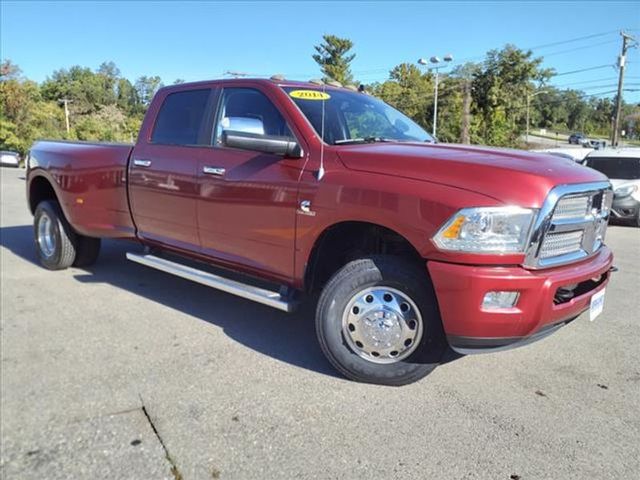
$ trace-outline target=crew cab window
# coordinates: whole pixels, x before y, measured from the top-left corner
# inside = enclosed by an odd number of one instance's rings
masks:
[[[221,104],[218,115],[215,140],[215,145],[220,145],[222,141],[222,132],[226,130],[269,136],[286,137],[293,138],[291,131],[282,115],[271,101],[260,91],[248,88],[228,88],[223,91]]]
[[[206,133],[206,116],[208,102],[211,90],[207,89],[183,91],[169,94],[164,101],[158,114],[151,139],[152,143],[176,145],[208,145],[209,143]]]

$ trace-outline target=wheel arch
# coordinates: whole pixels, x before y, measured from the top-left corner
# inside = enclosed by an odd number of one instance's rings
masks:
[[[331,276],[343,265],[354,259],[369,255],[389,254],[403,257],[420,262],[422,258],[417,247],[404,235],[389,227],[378,223],[356,220],[343,220],[325,227],[317,237],[308,255],[304,271],[304,290],[310,292],[322,287]]]
[[[58,193],[54,186],[55,182],[52,181],[44,175],[40,174],[34,174],[29,182],[28,191],[28,203],[30,212],[34,215],[36,207],[39,203],[45,200],[55,200],[63,209],[63,206],[60,201]]]

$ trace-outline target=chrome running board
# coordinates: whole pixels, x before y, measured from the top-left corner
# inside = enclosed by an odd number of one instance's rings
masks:
[[[261,288],[243,283],[168,260],[154,256],[149,254],[143,255],[127,252],[127,259],[132,261],[188,280],[244,298],[287,312],[293,311],[296,305],[295,302],[285,298],[281,293]]]

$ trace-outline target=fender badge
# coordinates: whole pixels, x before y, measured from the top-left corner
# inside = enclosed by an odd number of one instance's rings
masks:
[[[315,216],[316,212],[312,210],[311,209],[311,202],[308,200],[304,200],[300,202],[300,206],[298,210],[297,209],[297,213],[304,215],[311,216]]]

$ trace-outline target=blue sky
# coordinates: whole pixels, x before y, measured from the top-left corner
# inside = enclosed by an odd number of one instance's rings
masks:
[[[593,1],[569,2],[226,2],[14,2],[1,0],[1,55],[16,62],[28,78],[43,81],[53,70],[78,64],[94,68],[107,59],[114,61],[124,75],[132,80],[142,75],[160,75],[166,84],[180,78],[189,81],[220,77],[228,69],[260,75],[283,73],[289,77],[303,80],[320,76],[317,66],[312,59],[313,47],[325,32],[348,37],[354,41],[356,57],[352,65],[357,78],[364,82],[384,80],[390,68],[404,61],[415,62],[417,58],[452,53],[457,62],[482,59],[487,50],[511,43],[523,48],[537,47],[586,36],[595,35],[583,40],[536,48],[534,53],[545,56],[545,64],[560,73],[615,63],[620,47],[619,29],[633,29],[632,33],[640,37],[640,9],[638,2]],[[614,90],[616,70],[606,66],[591,71],[559,76],[553,80],[558,85],[584,89],[589,94]],[[633,49],[628,59],[627,81],[629,88],[640,88],[640,51]],[[627,101],[640,101],[640,92],[624,94]]]

